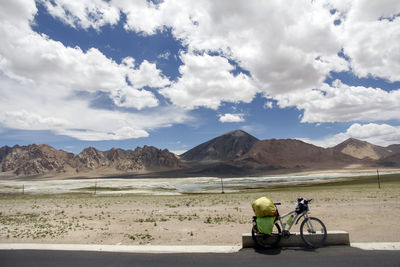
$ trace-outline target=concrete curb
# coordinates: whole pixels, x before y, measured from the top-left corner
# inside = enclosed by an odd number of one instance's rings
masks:
[[[351,243],[351,247],[360,248],[358,249],[367,250],[400,250],[400,242],[368,242],[363,243]]]
[[[204,245],[196,246],[171,246],[161,245],[157,246],[147,245],[138,246],[118,245],[113,245],[69,244],[44,244],[22,243],[0,243],[0,250],[47,250],[70,251],[108,252],[139,253],[155,253],[153,254],[162,253],[234,253],[238,252],[243,247],[239,246],[208,246]],[[400,250],[400,242],[373,242],[369,243],[351,243],[350,246],[364,250]]]
[[[209,246],[205,245],[195,246],[173,246],[161,245],[157,246],[149,245],[136,246],[122,245],[116,245],[70,244],[44,244],[22,243],[0,243],[0,250],[50,250],[73,251],[82,251],[105,252],[113,252],[136,253],[234,253],[239,251],[242,247],[240,246]]]
[[[327,234],[327,238],[325,244],[326,245],[350,245],[349,233],[344,231],[328,231]],[[279,244],[279,246],[288,247],[301,247],[306,246],[301,238],[300,233],[291,233],[292,235],[288,239],[282,238]],[[252,238],[251,233],[247,233],[242,235],[242,244],[243,248],[254,247],[255,247],[255,244]]]

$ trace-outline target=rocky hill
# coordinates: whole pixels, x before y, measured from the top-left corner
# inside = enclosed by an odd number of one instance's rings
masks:
[[[347,165],[361,163],[360,160],[332,149],[327,149],[303,142],[303,141],[291,139],[282,139],[280,140],[273,139],[260,141],[254,145],[250,151],[234,162],[235,164],[259,169],[328,169],[341,168]]]
[[[86,175],[92,172],[101,176],[102,173],[139,172],[167,170],[182,168],[186,166],[180,161],[176,155],[166,150],[161,150],[150,146],[146,146],[132,150],[113,149],[104,152],[100,151],[93,147],[86,148],[77,155],[53,148],[47,145],[37,145],[17,146],[11,147],[5,146],[0,149],[0,164],[1,172],[19,176],[55,175],[62,174],[69,176]]]
[[[385,157],[384,157],[378,160],[377,160],[376,164],[377,166],[388,167],[400,167],[400,153],[395,153],[389,156]]]
[[[137,158],[132,150],[126,150],[114,148],[111,148],[113,149],[104,152],[104,154],[108,161],[108,166],[115,168],[117,170],[130,172],[133,171],[139,171],[144,169],[144,166],[138,157]]]
[[[191,175],[215,175],[220,176],[227,175],[235,176],[261,174],[273,172],[287,172],[307,170],[314,170],[352,168],[373,168],[379,166],[383,166],[400,167],[400,163],[397,159],[396,152],[400,150],[400,145],[392,145],[385,148],[371,144],[367,142],[351,138],[340,144],[332,148],[323,148],[297,140],[289,139],[281,139],[259,140],[243,131],[238,130],[225,134],[199,145],[192,149],[181,155],[181,158],[187,161],[194,168],[185,172]]]
[[[186,167],[186,165],[180,161],[176,155],[168,151],[167,149],[161,150],[151,146],[145,146],[142,148],[138,147],[133,151],[134,157],[139,160],[139,163],[147,169],[152,170],[177,169]]]
[[[61,150],[57,150],[50,146],[46,145],[39,145],[19,146],[17,145],[13,147],[7,146],[0,148],[0,164],[2,172],[12,172],[16,175],[38,175],[49,172],[53,172],[58,173],[65,172],[65,168],[72,163],[74,156],[73,154]]]
[[[332,148],[335,150],[344,153],[353,157],[361,159],[368,158],[376,160],[390,155],[393,153],[390,149],[375,145],[371,144],[367,142],[352,138],[350,138]],[[397,149],[397,146],[393,146],[393,149]]]
[[[103,152],[108,161],[108,166],[113,166],[117,169],[123,171],[133,171],[137,170],[158,171],[165,170],[178,169],[186,167],[186,165],[182,163],[176,155],[168,151],[167,149],[161,150],[154,147],[145,145],[144,148],[138,147],[134,150],[126,150],[118,149],[114,148],[110,150]]]
[[[253,136],[241,130],[236,130],[224,134],[211,140],[201,144],[181,155],[180,154],[181,159],[194,163],[208,163],[223,162],[235,159],[240,157],[248,152],[259,140]]]
[[[74,156],[74,161],[73,159],[72,167],[76,168],[77,172],[85,170],[93,170],[102,167],[109,166],[108,162],[106,158],[102,152],[93,147],[88,147],[78,154],[79,155]]]
[[[390,145],[386,147],[386,150],[390,152],[392,154],[400,153],[400,144],[392,144],[394,145]]]

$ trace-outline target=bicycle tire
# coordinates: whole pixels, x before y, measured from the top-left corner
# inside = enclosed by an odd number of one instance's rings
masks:
[[[327,237],[327,233],[326,228],[324,224],[320,219],[314,217],[310,217],[303,220],[300,226],[300,231],[301,237],[303,241],[308,247],[315,248],[322,247],[325,243]]]
[[[280,226],[276,223],[275,222],[272,233],[270,235],[262,233],[259,232],[255,223],[253,226],[252,231],[252,237],[256,245],[256,247],[261,248],[273,248],[277,247],[281,239],[281,230]]]

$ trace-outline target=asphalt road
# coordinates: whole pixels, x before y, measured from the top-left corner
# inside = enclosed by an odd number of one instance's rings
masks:
[[[104,266],[188,266],[192,267],[199,266],[230,266],[318,266],[377,266],[381,267],[386,266],[400,266],[400,251],[368,251],[346,246],[332,246],[313,250],[309,250],[301,248],[286,248],[273,250],[259,251],[252,249],[243,249],[236,253],[226,253],[222,254],[206,253],[149,254],[143,253],[90,252],[70,251],[22,250],[0,250],[0,266],[22,266],[26,267],[35,266],[66,266],[70,267],[91,266],[101,267]]]

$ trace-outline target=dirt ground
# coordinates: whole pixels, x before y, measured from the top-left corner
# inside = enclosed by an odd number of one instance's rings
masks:
[[[325,224],[328,230],[344,230],[350,232],[350,242],[400,242],[400,178],[382,183],[382,188],[378,189],[376,183],[362,183],[313,186],[252,191],[227,194],[196,194],[171,196],[120,195],[67,194],[55,195],[0,194],[0,243],[78,243],[82,244],[165,245],[241,245],[241,233],[249,233],[252,225],[251,221],[253,214],[250,203],[259,197],[266,196],[276,202],[281,202],[280,213],[283,214],[293,209],[298,196],[314,199],[310,205],[311,215],[320,218]],[[298,227],[293,230],[298,231]]]

